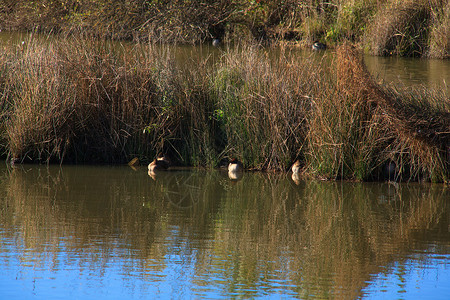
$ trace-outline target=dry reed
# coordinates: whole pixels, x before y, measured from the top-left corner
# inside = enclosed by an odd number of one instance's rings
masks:
[[[241,156],[245,165],[259,169],[282,170],[297,156],[302,156],[301,149],[305,138],[305,121],[306,113],[309,108],[309,97],[313,92],[315,85],[310,83],[318,80],[318,73],[312,61],[307,60],[299,62],[285,53],[281,52],[278,60],[272,61],[268,58],[267,53],[251,46],[246,46],[234,50],[225,55],[214,78],[214,94],[217,99],[217,106],[216,115],[223,123],[227,141],[227,152]]]
[[[378,55],[420,56],[425,55],[443,58],[448,54],[448,38],[445,34],[448,30],[448,5],[447,1],[438,0],[426,1],[401,1],[391,0],[384,7],[379,9],[365,34],[365,43],[368,47],[370,53]]]
[[[338,87],[349,97],[351,96],[361,102],[359,111],[363,113],[365,121],[369,121],[368,132],[375,132],[374,124],[383,133],[374,141],[366,141],[365,144],[384,144],[389,141],[386,149],[390,149],[386,154],[390,155],[390,159],[395,160],[396,166],[402,166],[398,172],[402,172],[401,168],[408,166],[410,170],[402,170],[411,177],[426,173],[432,177],[436,177],[442,180],[448,178],[448,146],[450,142],[450,115],[448,111],[448,103],[443,105],[438,102],[442,99],[424,97],[424,91],[420,94],[413,95],[393,89],[384,90],[374,82],[362,62],[362,58],[354,48],[345,44],[337,50],[337,63]],[[377,118],[376,122],[370,121],[371,118]],[[427,172],[419,172],[424,169],[428,169]],[[396,150],[391,149],[395,145]]]

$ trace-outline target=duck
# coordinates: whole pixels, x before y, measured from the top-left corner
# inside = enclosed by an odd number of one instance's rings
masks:
[[[299,160],[296,160],[292,166],[291,169],[293,174],[298,174],[301,167],[301,164]]]
[[[220,38],[214,38],[212,41],[212,46],[217,47],[219,47],[221,43],[221,42]]]
[[[154,159],[148,166],[148,170],[154,172],[152,171],[160,170],[164,170],[168,169],[168,165],[162,160]]]
[[[232,158],[229,163],[228,168],[228,172],[231,173],[235,173],[243,171],[243,165],[240,161],[235,158]]]
[[[242,178],[243,174],[243,165],[240,161],[235,158],[232,158],[229,163],[228,166],[228,176],[231,180],[236,181],[240,180]]]
[[[164,156],[161,153],[157,158],[152,161],[148,166],[148,170],[152,172],[156,171],[157,170],[166,170],[168,169],[170,165],[170,161]]]
[[[321,50],[325,50],[327,48],[326,44],[322,43],[318,41],[314,41],[312,46],[312,50],[318,51]]]

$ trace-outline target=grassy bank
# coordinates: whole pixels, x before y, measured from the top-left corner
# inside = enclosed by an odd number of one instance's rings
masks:
[[[169,48],[138,44],[117,49],[110,43],[82,37],[41,40],[31,36],[23,45],[12,45],[0,50],[0,60],[1,150],[7,158],[22,161],[68,163],[124,163],[134,157],[148,163],[159,151],[168,154],[176,164],[215,167],[223,159],[234,156],[240,158],[246,167],[261,170],[286,170],[295,159],[302,160],[304,174],[329,179],[376,180],[380,179],[445,181],[449,179],[450,109],[449,97],[439,90],[419,89],[414,90],[376,84],[366,70],[359,52],[346,44],[338,48],[332,64],[311,59],[298,60],[284,49],[275,60],[269,57],[264,49],[248,45],[240,45],[228,51],[214,64],[202,58],[178,64],[171,54]]]
[[[29,31],[38,30],[45,32],[87,32],[98,37],[184,43],[194,43],[209,42],[216,37],[227,42],[234,42],[242,38],[267,43],[287,42],[309,47],[314,40],[319,40],[332,46],[350,40],[372,54],[383,55],[422,56],[440,58],[450,58],[450,2],[443,0],[420,1],[378,0],[326,0],[278,0],[274,1],[256,0],[188,1],[184,0],[170,1],[152,1],[144,0],[122,1],[84,0],[40,0],[34,1],[19,0],[0,2],[0,29]]]

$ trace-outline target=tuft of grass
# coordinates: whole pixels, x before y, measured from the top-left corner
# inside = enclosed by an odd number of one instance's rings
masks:
[[[7,68],[4,79],[2,105],[7,108],[4,119],[6,127],[4,138],[9,157],[15,159],[48,162],[118,162],[125,161],[130,154],[150,155],[155,151],[161,150],[162,146],[153,149],[145,145],[144,141],[150,139],[141,132],[148,121],[159,124],[157,132],[150,138],[163,137],[172,117],[176,112],[176,105],[172,85],[175,81],[171,72],[168,59],[162,55],[154,56],[152,51],[146,53],[138,46],[130,51],[119,51],[110,44],[80,37],[53,39],[44,43],[31,36],[24,43],[23,47],[11,47],[3,56],[3,68]]]
[[[430,7],[428,1],[390,1],[385,7],[377,12],[365,38],[370,53],[377,55],[419,56],[424,52],[428,36],[428,21],[430,17]]]
[[[223,59],[217,67],[217,72],[213,78],[212,84],[217,107],[215,111],[220,112],[220,116],[226,136],[227,146],[224,152],[241,157],[246,166],[262,169],[282,170],[298,155],[304,141],[304,125],[306,112],[309,106],[308,96],[313,88],[316,77],[314,66],[310,61],[296,62],[294,57],[282,52],[278,60],[272,61],[266,52],[253,46],[243,46],[235,49],[224,55]]]
[[[431,17],[432,17],[430,33],[429,38],[429,48],[426,54],[427,57],[434,58],[450,58],[450,2],[447,2],[447,4],[439,6],[437,5],[432,8]]]
[[[448,146],[450,142],[450,120],[448,96],[435,94],[432,98],[423,90],[413,95],[403,90],[379,87],[368,73],[358,51],[346,44],[337,49],[336,63],[336,89],[333,94],[326,94],[325,99],[332,98],[333,104],[323,98],[314,103],[313,115],[309,118],[309,148],[308,157],[310,172],[326,178],[350,178],[362,180],[382,177],[383,168],[391,161],[396,165],[396,177],[401,180],[419,180],[448,181]]]

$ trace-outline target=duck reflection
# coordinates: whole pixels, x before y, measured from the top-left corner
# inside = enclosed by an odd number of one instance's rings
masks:
[[[292,176],[291,177],[295,184],[298,185],[300,184],[300,174],[301,164],[299,160],[296,160],[292,166],[291,168],[292,172]]]
[[[152,178],[152,179],[156,181],[157,177],[157,175],[156,171],[152,170],[149,169],[148,172],[148,176]]]
[[[292,173],[291,178],[296,185],[299,185],[301,182],[300,177],[298,173]]]
[[[234,180],[232,181],[237,181],[241,180],[243,176],[243,172],[228,172],[228,175],[229,179]]]
[[[136,157],[134,158],[128,162],[128,166],[130,166],[133,170],[137,170],[140,164],[139,158]]]

